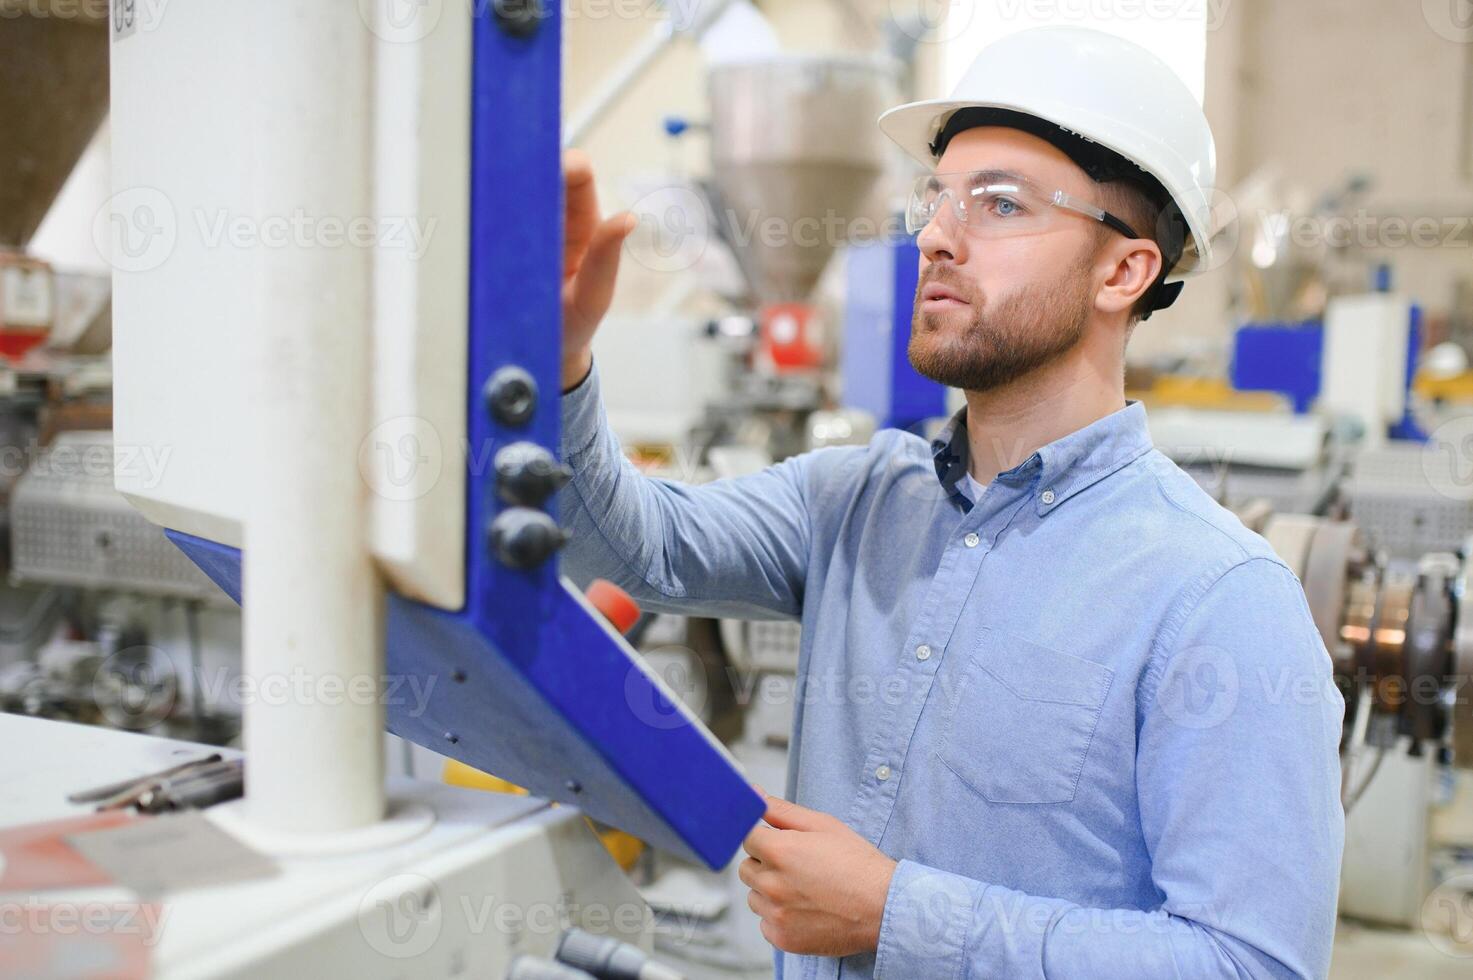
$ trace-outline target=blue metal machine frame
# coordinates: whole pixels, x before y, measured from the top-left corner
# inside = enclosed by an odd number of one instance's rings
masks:
[[[453,613],[389,595],[386,636],[387,674],[420,677],[431,692],[425,712],[416,715],[407,704],[387,704],[389,731],[528,788],[535,795],[578,806],[590,815],[674,852],[719,868],[731,858],[766,806],[706,732],[686,719],[640,667],[628,646],[563,583],[553,559],[529,571],[500,563],[488,545],[488,528],[505,506],[497,494],[495,473],[469,466],[513,442],[532,441],[556,453],[559,440],[561,315],[560,12],[553,3],[530,24],[508,25],[491,5],[478,6],[474,30],[468,410],[469,446],[467,477],[466,607]],[[519,366],[536,380],[537,405],[529,421],[519,426],[503,424],[488,409],[483,387],[498,368]],[[169,537],[239,603],[241,551],[170,530]],[[529,222],[510,220],[527,214],[527,201],[543,202]]]

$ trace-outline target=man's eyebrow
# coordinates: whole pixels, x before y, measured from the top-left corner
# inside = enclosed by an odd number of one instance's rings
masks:
[[[1014,171],[999,169],[992,169],[961,173],[967,178],[967,187],[971,189],[997,184],[1014,185],[1029,183],[1026,177]],[[931,175],[926,181],[925,188],[929,191],[939,191],[942,186],[941,178],[952,174],[938,174]]]
[[[983,170],[970,173],[968,182],[970,187],[974,188],[994,184],[1017,184],[1026,183],[1027,179],[1022,175],[1014,171],[1000,170]]]

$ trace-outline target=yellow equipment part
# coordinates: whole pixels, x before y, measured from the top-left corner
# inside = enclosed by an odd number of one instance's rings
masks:
[[[1428,400],[1459,403],[1473,402],[1473,372],[1465,372],[1451,377],[1436,377],[1423,373],[1417,375],[1414,382],[1414,389],[1417,394]]]
[[[514,795],[527,795],[527,790],[500,778],[476,769],[456,760],[448,759],[444,766],[442,776],[444,782],[450,785]]]
[[[468,788],[514,795],[527,795],[527,790],[505,780],[452,759],[447,760],[443,768],[442,778],[446,784]],[[586,821],[621,868],[627,872],[631,870],[646,847],[643,841],[625,832],[598,824],[584,817]]]
[[[1174,375],[1160,375],[1149,389],[1133,389],[1127,392],[1127,398],[1144,402],[1148,408],[1155,406],[1171,406],[1230,411],[1281,411],[1285,405],[1284,399],[1276,393],[1259,391],[1239,391],[1222,379]]]

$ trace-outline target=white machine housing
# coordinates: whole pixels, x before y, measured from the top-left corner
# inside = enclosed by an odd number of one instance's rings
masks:
[[[1328,304],[1324,319],[1324,341],[1321,359],[1321,389],[1318,404],[1321,413],[1354,417],[1365,427],[1364,449],[1375,449],[1387,442],[1387,428],[1402,419],[1406,409],[1411,303],[1406,297],[1387,292],[1333,297]]]
[[[358,339],[340,358],[372,356],[370,401],[357,444],[374,557],[392,587],[412,598],[454,610],[464,602],[465,386],[444,380],[465,378],[468,266],[471,16],[468,7],[445,11],[428,34],[414,43],[395,43],[393,31],[372,31],[359,15],[374,5],[343,5],[341,44],[292,72],[298,85],[356,92],[357,113],[326,119],[315,115],[326,100],[277,101],[261,82],[280,75],[289,52],[280,39],[305,18],[283,5],[279,22],[246,4],[185,4],[129,33],[113,32],[112,61],[112,199],[94,226],[94,239],[114,267],[115,434],[118,447],[168,448],[170,464],[159,476],[119,472],[116,487],[155,524],[242,548],[256,495],[303,447],[283,444],[257,459],[250,435],[291,349],[261,343],[262,325],[321,315],[312,306],[328,295],[355,321],[343,336]],[[295,405],[277,406],[287,413],[313,411],[311,391]],[[324,363],[319,382],[330,391],[340,374]],[[281,181],[279,169],[295,164],[305,172]],[[281,288],[294,272],[300,294]]]

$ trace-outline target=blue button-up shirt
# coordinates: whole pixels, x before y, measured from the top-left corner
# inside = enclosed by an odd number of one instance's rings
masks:
[[[904,431],[882,431],[867,446],[824,449],[794,457],[756,474],[697,486],[643,477],[624,458],[602,412],[596,373],[563,399],[563,454],[576,473],[559,500],[573,535],[563,565],[577,579],[608,577],[652,609],[705,615],[800,619],[803,627],[787,796],[839,818],[899,863],[887,899],[877,952],[836,960],[788,955],[778,959],[783,978],[1109,978],[1324,977],[1330,961],[1343,833],[1338,754],[1344,708],[1297,578],[1268,547],[1151,445],[1143,407],[1135,403],[1039,450],[994,480],[976,506],[958,488],[969,468],[965,412],[932,444]]]

